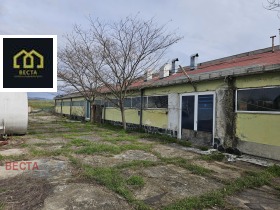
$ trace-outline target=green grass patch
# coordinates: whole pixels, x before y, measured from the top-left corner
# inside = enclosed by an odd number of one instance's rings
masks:
[[[54,100],[28,100],[28,105],[32,107],[34,109],[50,109],[54,108]]]
[[[197,146],[195,147],[203,151],[208,151],[208,147],[206,146]]]
[[[139,187],[143,187],[145,183],[143,178],[141,176],[133,175],[134,176],[130,176],[126,181],[128,185],[136,186]]]
[[[68,144],[68,145],[75,146],[86,146],[91,145],[92,142],[88,141],[89,140],[79,139],[75,139],[71,140]]]
[[[225,155],[223,153],[217,152],[212,152],[211,154],[207,155],[202,155],[200,158],[200,159],[208,161],[222,161],[224,159]]]
[[[77,150],[76,153],[79,154],[85,154],[90,155],[96,153],[101,153],[106,152],[114,154],[117,154],[121,152],[121,149],[117,146],[113,145],[103,144],[91,143],[91,144],[87,146]]]

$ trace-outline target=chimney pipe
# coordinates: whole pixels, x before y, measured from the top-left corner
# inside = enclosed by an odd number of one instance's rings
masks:
[[[176,73],[175,66],[175,62],[180,60],[177,58],[176,58],[172,60],[172,64],[171,73],[172,74]]]
[[[275,35],[270,37],[272,40],[272,52],[274,52],[274,38],[277,36]]]
[[[279,31],[279,50],[280,48],[280,29],[278,29]]]
[[[197,68],[197,57],[199,57],[198,53],[191,55],[190,58],[190,69],[193,70]]]

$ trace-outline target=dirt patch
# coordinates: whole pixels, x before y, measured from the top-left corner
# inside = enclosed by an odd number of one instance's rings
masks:
[[[154,155],[141,150],[129,150],[114,156],[115,159],[119,159],[123,161],[128,161],[139,160],[156,161],[159,159]]]
[[[271,209],[275,210],[280,209],[280,192],[268,186],[263,186],[259,188],[250,189],[246,189],[240,193],[234,196],[229,197],[225,200],[236,208],[248,209],[271,210]]]
[[[241,177],[241,175],[245,171],[237,167],[231,166],[225,163],[221,162],[213,161],[215,162],[210,162],[199,160],[194,160],[196,161],[191,162],[195,164],[211,170],[213,171],[212,175],[217,178],[223,180],[228,180],[235,179]]]
[[[155,145],[153,149],[153,151],[158,153],[163,157],[170,157],[168,158],[175,157],[180,157],[186,159],[192,159],[196,157],[199,157],[200,155],[195,153],[183,150],[179,148],[174,147],[171,145]]]
[[[137,160],[158,161],[157,157],[150,153],[140,150],[129,150],[120,154],[112,156],[92,155],[73,155],[77,158],[83,162],[83,163],[88,164],[92,166],[99,167],[110,167],[123,163],[130,162],[136,160]]]
[[[155,208],[159,208],[163,206],[167,205],[179,199],[192,196],[200,195],[223,186],[222,184],[211,179],[192,174],[187,170],[173,165],[167,165],[165,166],[161,166],[149,167],[144,169],[138,170],[124,170],[123,172],[125,176],[129,177],[129,176],[137,174],[143,177],[145,184],[143,188],[131,188],[135,197],[140,200],[143,200],[146,204],[150,205]]]
[[[84,136],[80,136],[79,139],[82,139],[95,142],[95,141],[99,141],[103,138],[93,135],[86,135]]]
[[[112,158],[114,157],[109,157],[98,155],[74,155],[74,157],[79,159],[82,163],[92,165],[90,166],[99,167],[111,167],[121,163],[122,161],[123,160]]]
[[[42,143],[47,144],[59,144],[57,143],[63,144],[69,142],[69,140],[62,137],[56,137],[52,138],[46,138],[42,139],[34,138],[28,139],[24,142],[27,144],[38,144]]]
[[[24,149],[6,149],[8,150],[4,150],[0,151],[0,155],[5,156],[12,156],[10,155],[16,156],[25,154],[28,152]]]
[[[74,183],[72,184],[56,186],[54,190],[54,193],[45,200],[43,210],[52,210],[65,209],[88,210],[94,210],[94,209],[98,210],[102,209],[107,210],[116,210],[133,209],[129,205],[123,198],[116,194],[110,191],[103,187],[97,185],[83,184],[78,184]]]
[[[138,139],[137,141],[141,143],[148,144],[155,144],[156,142],[151,140],[143,139]]]
[[[41,178],[37,178],[25,176],[19,176],[6,180],[0,181],[0,200],[4,205],[6,210],[19,210],[26,209],[30,210],[41,209],[42,206],[45,199],[52,190],[52,186],[45,180]]]

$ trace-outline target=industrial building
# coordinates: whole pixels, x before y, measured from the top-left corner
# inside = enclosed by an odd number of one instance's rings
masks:
[[[280,160],[280,84],[280,50],[270,47],[227,57],[211,61],[200,63],[196,63],[197,54],[191,55],[191,66],[175,69],[175,58],[172,65],[168,64],[161,68],[159,74],[155,75],[148,73],[131,86],[130,93],[125,102],[125,114],[128,128],[141,127],[148,132],[161,133],[190,141],[196,144],[216,146],[220,145],[237,148],[242,152],[268,158]],[[63,115],[74,117],[90,118],[91,104],[83,99],[78,93],[55,97],[56,112]],[[121,123],[121,113],[112,103],[104,101],[102,97],[95,100],[94,106],[99,107],[99,114],[102,121],[117,124]]]

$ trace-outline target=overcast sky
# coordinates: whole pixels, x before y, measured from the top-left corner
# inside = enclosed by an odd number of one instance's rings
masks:
[[[271,41],[270,36],[277,35],[277,39],[276,43],[279,44],[278,30],[280,27],[280,20],[275,12],[267,11],[262,6],[266,4],[266,0],[198,0],[195,1],[185,0],[108,0],[10,0],[0,0],[0,34],[5,35],[34,35],[41,34],[58,35],[58,45],[63,47],[63,35],[71,32],[74,24],[78,24],[86,28],[88,25],[88,19],[89,15],[108,21],[115,20],[131,15],[139,13],[139,17],[148,19],[154,16],[159,24],[163,24],[168,23],[168,27],[169,31],[176,30],[177,34],[185,38],[172,47],[169,51],[166,59],[179,58],[178,64],[185,66],[189,64],[189,56],[195,53],[199,53],[199,62],[206,61],[271,46]]]

